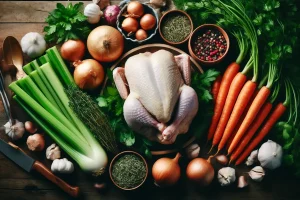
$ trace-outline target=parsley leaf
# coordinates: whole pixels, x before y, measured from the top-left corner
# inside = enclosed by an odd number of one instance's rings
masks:
[[[82,14],[83,7],[83,3],[81,2],[74,5],[70,3],[65,7],[62,3],[57,3],[56,8],[51,12],[49,14],[45,21],[49,24],[44,27],[45,37],[46,42],[55,42],[58,44],[66,41],[70,39],[86,39],[91,30],[87,22],[86,17]]]

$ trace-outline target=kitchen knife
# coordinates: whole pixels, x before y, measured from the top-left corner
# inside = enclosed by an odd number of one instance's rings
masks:
[[[0,152],[1,152],[10,159],[26,171],[30,173],[33,169],[34,170],[41,174],[49,180],[55,184],[67,193],[73,197],[77,197],[79,193],[79,187],[73,187],[68,184],[61,179],[56,176],[45,166],[40,162],[35,160],[27,155],[18,147],[17,146],[8,144],[5,142],[0,138]]]

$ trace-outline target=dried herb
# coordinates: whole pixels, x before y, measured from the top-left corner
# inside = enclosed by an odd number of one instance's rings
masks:
[[[77,87],[69,86],[65,91],[70,100],[69,105],[78,117],[88,128],[104,148],[109,151],[116,154],[118,151],[115,135],[113,130],[106,116],[100,109],[96,102],[89,96],[78,88]]]
[[[162,26],[162,34],[165,38],[166,39],[171,42],[180,42],[184,40],[190,34],[191,30],[191,25],[189,19],[184,15],[170,15],[163,21]]]
[[[141,158],[133,154],[129,154],[121,157],[117,160],[115,162],[113,165],[112,170],[112,177],[116,184],[121,187],[127,189],[136,187],[142,183],[146,175],[146,168],[145,164]]]

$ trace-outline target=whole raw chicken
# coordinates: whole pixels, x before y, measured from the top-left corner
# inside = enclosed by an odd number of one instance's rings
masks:
[[[114,68],[113,75],[116,86],[121,96],[125,101],[123,109],[126,122],[134,131],[143,135],[153,141],[157,141],[163,144],[170,144],[174,142],[178,134],[186,133],[192,121],[198,110],[198,99],[194,89],[189,86],[191,79],[191,72],[189,56],[185,54],[175,56],[171,53],[165,50],[160,50],[154,53],[147,52],[138,54],[131,57],[125,62],[125,67]]]

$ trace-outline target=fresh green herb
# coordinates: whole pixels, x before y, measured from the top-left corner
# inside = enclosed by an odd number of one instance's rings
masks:
[[[56,9],[49,13],[49,15],[46,19],[48,26],[44,26],[44,32],[46,32],[45,39],[48,42],[54,42],[59,43],[64,42],[70,39],[86,39],[91,30],[88,25],[87,18],[82,14],[83,7],[83,3],[82,2],[75,4],[70,3],[65,7],[62,3],[57,3]]]
[[[133,154],[129,154],[121,157],[113,163],[112,170],[112,175],[113,179],[116,183],[120,187],[128,189],[136,187],[141,184],[144,180],[146,175],[146,168],[145,164],[141,158]]]
[[[190,34],[191,30],[191,25],[189,19],[184,15],[174,15],[170,14],[170,16],[167,16],[165,20],[162,23],[162,34],[168,41],[175,42],[180,42],[184,40]]]
[[[88,95],[82,91],[78,87],[70,86],[65,89],[65,91],[70,101],[69,104],[71,108],[75,113],[80,120],[85,124],[94,135],[102,146],[107,150],[115,154],[119,153],[116,141],[115,134],[106,116],[100,109],[96,102]]]

